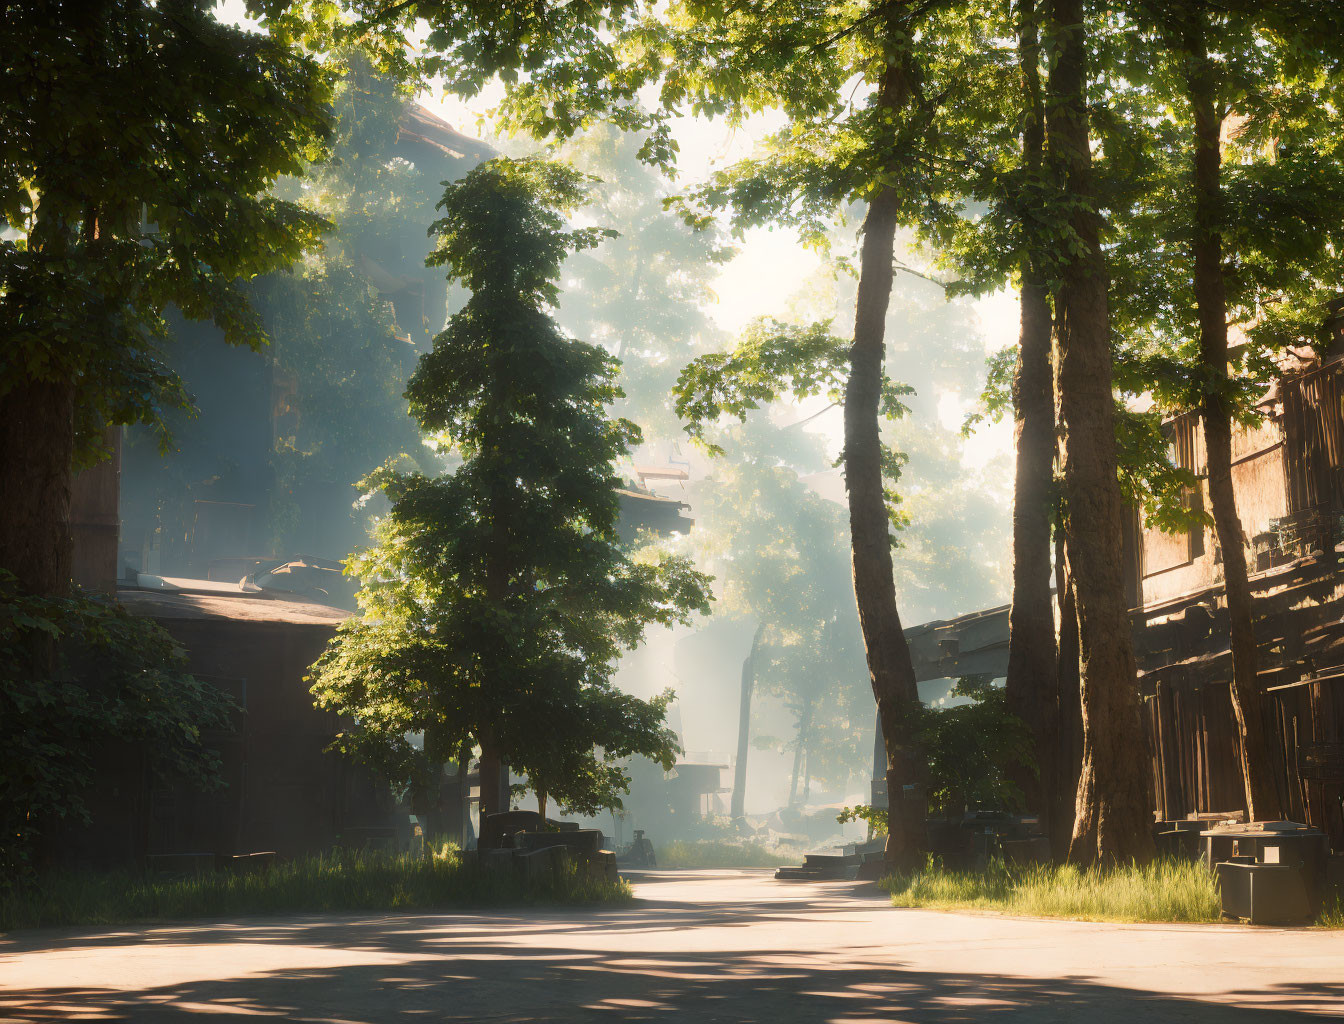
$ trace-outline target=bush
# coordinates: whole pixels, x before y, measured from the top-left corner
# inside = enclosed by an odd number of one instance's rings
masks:
[[[304,858],[248,874],[215,873],[180,879],[157,879],[138,874],[57,873],[0,894],[0,930],[68,925],[110,925],[146,919],[181,920],[203,918],[344,911],[432,910],[501,905],[620,903],[632,899],[628,882],[595,881],[573,869],[565,876],[527,883],[513,872],[485,869],[463,861],[451,846],[427,858],[368,854]]]
[[[968,698],[968,702],[947,707],[921,707],[918,711],[919,744],[927,757],[929,810],[931,814],[958,816],[971,809],[986,809],[1016,812],[1023,808],[1023,795],[1017,783],[1010,777],[1015,767],[1035,772],[1035,761],[1030,734],[1022,720],[1008,710],[1005,690],[986,675],[973,675],[960,678],[950,691],[948,696]],[[887,834],[887,810],[864,805],[843,808],[836,820],[842,824],[859,819],[868,823],[870,837]]]

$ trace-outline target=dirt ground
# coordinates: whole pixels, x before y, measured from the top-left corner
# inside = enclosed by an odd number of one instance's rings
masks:
[[[624,909],[422,915],[334,916],[18,933],[0,939],[0,1021],[249,1019],[357,1024],[468,1021],[898,1022],[1183,1022],[1233,1024],[1344,1018],[1344,933],[1236,927],[1106,925],[891,909],[881,892],[851,883],[781,883],[763,871],[663,871],[635,876],[637,903]]]

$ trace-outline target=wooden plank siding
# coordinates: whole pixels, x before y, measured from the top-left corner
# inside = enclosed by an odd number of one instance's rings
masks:
[[[1294,362],[1261,402],[1262,422],[1233,431],[1233,479],[1250,567],[1263,688],[1259,710],[1273,745],[1274,775],[1286,815],[1325,829],[1335,850],[1344,853],[1344,575],[1339,572],[1344,544],[1344,392],[1339,360]],[[1162,819],[1245,809],[1228,685],[1231,673],[1221,555],[1211,529],[1176,535],[1146,529],[1141,537],[1142,593],[1133,617],[1153,766],[1155,810]],[[1175,463],[1203,476],[1205,469],[1202,429],[1195,413],[1172,416],[1166,424]]]

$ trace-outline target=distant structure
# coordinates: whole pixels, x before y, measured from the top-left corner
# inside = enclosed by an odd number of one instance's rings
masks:
[[[691,506],[675,498],[659,495],[650,490],[630,486],[617,489],[620,505],[617,530],[624,541],[632,541],[643,531],[664,536],[679,533],[690,533],[695,520],[684,514]]]
[[[689,476],[689,463],[670,461],[664,465],[635,465],[634,474],[638,482],[619,489],[620,513],[617,528],[624,540],[633,541],[642,530],[664,536],[679,533],[688,533],[694,525],[694,520],[683,514],[691,506],[677,498],[655,493],[648,481],[675,483],[683,493]]]
[[[335,562],[366,541],[364,517],[352,513],[354,479],[311,479],[282,492],[276,480],[275,453],[300,431],[315,397],[302,394],[297,378],[271,355],[228,345],[213,325],[178,321],[172,360],[193,396],[198,415],[179,436],[180,450],[168,464],[153,444],[128,444],[121,462],[120,546],[117,575],[138,572],[236,582],[246,575],[292,558],[301,552],[274,550],[270,521],[279,500],[295,520],[291,534],[303,538],[301,553]],[[394,335],[390,354],[408,376],[447,318],[448,287],[442,270],[424,266],[432,245],[425,226],[389,239],[361,238],[349,257],[390,314]],[[466,137],[417,102],[404,105],[394,153],[420,170],[427,183],[456,179],[494,152],[484,143]]]

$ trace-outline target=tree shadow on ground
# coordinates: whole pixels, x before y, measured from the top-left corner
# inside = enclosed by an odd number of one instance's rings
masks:
[[[779,898],[705,902],[664,899],[639,899],[629,906],[458,908],[426,911],[305,913],[171,922],[147,922],[98,928],[82,927],[43,928],[0,934],[0,956],[56,949],[89,949],[154,944],[231,944],[241,942],[293,944],[348,948],[353,930],[359,932],[359,948],[411,949],[437,939],[454,943],[467,938],[491,939],[504,929],[525,928],[530,932],[562,931],[566,933],[605,932],[616,926],[628,933],[670,932],[699,927],[745,927],[813,921],[818,910],[852,914],[858,904],[870,903],[875,908],[888,909],[891,898],[876,886],[845,883],[831,887],[801,886]],[[442,926],[449,919],[453,924],[450,935],[427,937],[426,929]],[[712,872],[695,872],[699,879],[721,877]],[[375,932],[368,927],[387,922]]]
[[[401,962],[276,971],[239,978],[188,982],[131,992],[60,987],[0,992],[0,1011],[19,1021],[130,1020],[238,1019],[260,1015],[295,1021],[338,1021],[349,1024],[455,1021],[569,1022],[590,1020],[732,1022],[991,1022],[1188,1022],[1192,1024],[1268,1024],[1336,1014],[1344,1004],[1344,984],[1284,985],[1251,996],[1253,1007],[1241,992],[1208,1002],[1098,984],[1085,978],[1040,979],[907,969],[897,964],[856,959],[842,967],[809,963],[810,958],[762,949],[710,956],[675,953],[653,956],[462,944],[450,952]]]
[[[900,962],[872,944],[805,952],[762,947],[773,926],[847,912],[859,930],[867,913],[883,904],[855,901],[853,890],[811,890],[770,899],[706,904],[657,899],[618,910],[314,917],[299,920],[259,919],[211,926],[145,927],[96,933],[64,931],[12,935],[2,948],[7,956],[30,952],[94,955],[110,946],[139,947],[138,970],[145,972],[145,955],[156,956],[151,974],[168,975],[181,956],[172,946],[232,943],[252,950],[249,966],[233,968],[234,976],[160,984],[132,991],[55,985],[0,991],[0,1019],[25,1021],[242,1019],[259,1016],[350,1024],[407,1024],[424,1021],[467,1022],[685,1021],[709,1022],[906,1022],[910,1024],[976,1022],[1186,1022],[1190,1024],[1258,1024],[1335,1017],[1344,1007],[1344,983],[1282,984],[1252,992],[1231,991],[1199,1000],[1108,984],[1083,976],[1044,978],[978,973],[971,959],[940,972]],[[678,944],[660,933],[705,927],[754,928],[752,948],[707,954],[646,948]],[[296,962],[296,967],[258,967],[253,943],[279,947],[273,963]],[[1207,928],[1191,926],[1191,944],[1217,941]],[[218,974],[230,974],[229,955],[221,951]],[[184,970],[201,970],[196,958]]]

